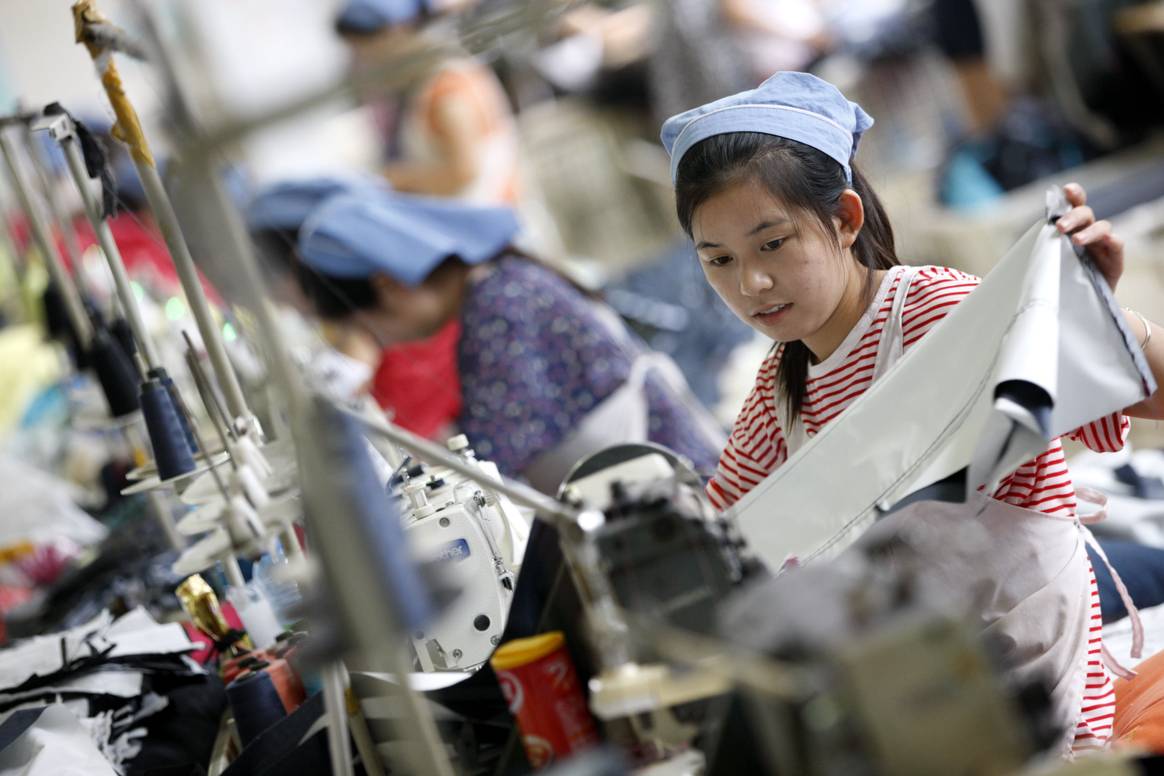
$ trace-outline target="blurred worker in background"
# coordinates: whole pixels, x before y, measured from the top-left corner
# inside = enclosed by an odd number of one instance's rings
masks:
[[[431,336],[418,341],[383,347],[366,331],[357,327],[330,325],[325,320],[322,333],[330,345],[342,353],[366,364],[373,372],[368,389],[379,405],[391,414],[393,421],[402,427],[428,438],[446,437],[462,407],[456,367],[455,348],[459,333],[459,323],[453,320]],[[259,191],[246,210],[247,223],[263,261],[268,286],[276,300],[306,315],[314,311],[297,280],[299,230],[310,213],[329,197],[342,193],[383,193],[389,190],[381,179],[370,176],[333,176],[281,181]]]
[[[493,460],[506,475],[521,476],[544,491],[553,492],[576,461],[614,443],[654,441],[684,455],[703,471],[714,464],[721,432],[688,393],[681,375],[667,359],[645,351],[628,333],[617,316],[554,271],[511,247],[519,226],[512,210],[395,194],[336,196],[314,212],[300,232],[301,282],[322,318],[368,330],[384,345],[426,338],[455,320],[461,323],[456,353],[464,403],[456,423],[482,457]]]
[[[517,197],[517,135],[509,101],[493,71],[468,55],[448,54],[439,59],[397,97],[371,87],[361,96],[373,105],[389,159],[382,172],[396,190],[487,203],[515,204]],[[352,49],[354,70],[361,73],[382,59],[415,53],[434,46],[455,51],[455,39],[425,25],[440,9],[434,8],[432,0],[352,0],[343,7],[336,21],[336,29]]]

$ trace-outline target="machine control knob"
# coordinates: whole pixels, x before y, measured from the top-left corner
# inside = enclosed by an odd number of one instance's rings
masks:
[[[460,434],[448,439],[447,444],[447,448],[454,453],[459,452],[469,447],[469,442],[467,438],[464,434]]]
[[[481,614],[476,616],[473,622],[474,627],[479,631],[484,632],[491,626],[491,620],[487,615]]]

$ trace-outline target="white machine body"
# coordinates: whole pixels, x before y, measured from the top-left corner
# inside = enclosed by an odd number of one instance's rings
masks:
[[[486,662],[501,639],[529,533],[529,521],[508,499],[445,468],[425,468],[423,475],[409,479],[397,488],[406,534],[420,562],[437,562],[445,582],[460,593],[425,631],[412,634],[412,642],[422,671],[472,671]],[[495,464],[476,460],[461,436],[450,441],[450,447],[496,480],[501,479]]]

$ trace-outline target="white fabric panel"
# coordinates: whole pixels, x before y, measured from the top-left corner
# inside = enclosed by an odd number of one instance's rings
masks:
[[[47,707],[34,724],[0,754],[0,776],[116,776],[116,771],[102,754],[86,729],[72,712],[60,705]]]
[[[1132,354],[1125,329],[1065,240],[1050,223],[1039,222],[1029,229],[974,292],[962,301],[854,404],[728,511],[757,555],[775,569],[791,554],[806,559],[840,551],[874,521],[878,506],[888,507],[912,492],[972,465],[971,477],[992,483],[1043,451],[1049,442],[1023,407],[995,401],[995,388],[1002,380],[1025,380],[1043,388],[1055,400],[1049,435],[1057,436],[1144,399],[1152,389]]]
[[[82,657],[86,657],[111,645],[115,645],[108,657],[113,658],[134,655],[176,654],[193,650],[194,646],[178,623],[159,624],[140,606],[115,621],[107,610],[87,623],[64,632],[36,637],[19,642],[0,652],[0,690],[19,686],[33,676],[46,676],[61,671],[67,663]]]

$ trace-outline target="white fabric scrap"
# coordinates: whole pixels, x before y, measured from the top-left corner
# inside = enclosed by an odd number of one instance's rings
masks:
[[[158,624],[144,608],[138,607],[119,618],[109,629],[106,637],[117,645],[109,657],[121,657],[133,655],[154,655],[183,653],[195,649],[196,645],[192,643],[181,625],[177,623]]]
[[[103,525],[78,507],[71,498],[68,484],[52,475],[7,455],[0,455],[0,512],[4,517],[0,522],[0,547],[24,541],[35,543],[51,542],[65,537],[85,546],[95,544],[106,536],[107,530]]]
[[[117,772],[95,744],[88,730],[69,709],[62,705],[47,707],[34,724],[12,744],[0,752],[0,776],[116,776]]]
[[[67,693],[97,695],[106,695],[123,698],[134,698],[141,694],[143,685],[143,676],[140,671],[115,669],[88,672],[43,686],[17,693],[0,693],[0,701],[6,703],[36,698],[49,694],[63,694]]]
[[[20,686],[34,676],[48,676],[59,672],[72,662],[113,646],[108,658],[139,655],[178,654],[193,650],[195,646],[178,623],[159,624],[140,606],[114,622],[109,612],[105,611],[87,623],[64,632],[31,638],[0,652],[0,692]]]

